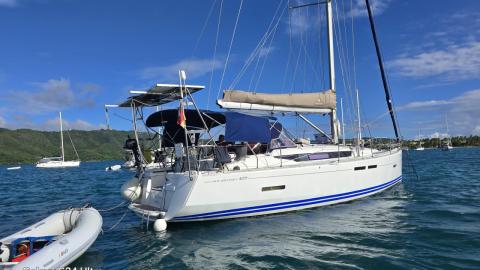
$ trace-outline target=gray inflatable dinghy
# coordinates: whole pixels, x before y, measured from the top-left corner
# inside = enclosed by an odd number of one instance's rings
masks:
[[[0,269],[54,269],[66,267],[85,252],[95,241],[101,231],[102,225],[102,217],[96,209],[89,207],[87,208],[81,208],[64,210],[57,212],[29,227],[19,232],[15,233],[0,240]]]

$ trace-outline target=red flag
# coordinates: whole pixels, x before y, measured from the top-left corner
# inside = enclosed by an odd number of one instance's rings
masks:
[[[180,105],[179,109],[178,114],[177,124],[181,126],[185,129],[186,127],[186,118],[184,110],[183,101],[180,101]]]

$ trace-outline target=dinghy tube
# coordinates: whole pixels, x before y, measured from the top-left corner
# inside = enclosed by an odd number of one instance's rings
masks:
[[[0,240],[1,244],[0,249],[9,248],[9,262],[0,261],[0,269],[53,269],[62,268],[67,266],[79,257],[94,243],[102,229],[102,217],[96,209],[92,208],[78,208],[59,211],[23,230]],[[21,259],[18,253],[18,246],[23,244],[29,249]],[[38,250],[35,248],[39,243],[43,243],[43,247]]]

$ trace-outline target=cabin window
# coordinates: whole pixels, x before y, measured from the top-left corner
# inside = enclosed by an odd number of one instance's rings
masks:
[[[397,165],[398,164],[394,164],[393,167],[395,168]]]
[[[332,158],[347,157],[351,156],[352,151],[336,151],[334,152],[321,152],[302,154],[298,154],[279,156],[275,156],[275,158],[280,158],[284,159],[293,160],[297,162],[316,160],[330,159]]]
[[[354,169],[355,171],[360,170],[364,170],[367,168],[364,166],[360,166],[358,167],[354,167]]]
[[[377,165],[370,165],[369,164],[368,169],[372,169],[377,168]]]
[[[262,187],[262,192],[267,191],[281,190],[285,189],[285,185],[280,185],[278,186],[272,186],[266,187]]]

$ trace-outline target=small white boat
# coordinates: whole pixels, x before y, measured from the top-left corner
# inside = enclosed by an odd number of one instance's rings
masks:
[[[16,170],[21,169],[21,166],[17,166],[13,167],[8,167],[7,170]]]
[[[120,165],[113,165],[111,166],[107,167],[106,166],[105,171],[115,171],[120,170],[122,166]]]
[[[55,158],[49,157],[51,158],[43,158],[37,162],[36,167],[39,168],[62,168],[75,167],[79,167],[80,165],[80,161],[65,161],[60,158]]]
[[[71,138],[69,134],[67,133],[69,137],[72,144],[73,150],[74,150],[78,160],[66,161],[65,160],[65,159],[63,133],[62,116],[60,111],[59,115],[60,123],[60,128],[61,150],[61,157],[46,157],[41,159],[36,163],[36,167],[39,168],[60,168],[79,167],[80,165],[80,160],[78,154]]]
[[[76,208],[57,212],[27,228],[19,232],[15,233],[0,240],[0,269],[54,269],[66,267],[84,253],[95,241],[102,228],[102,217],[96,209],[92,208]]]
[[[449,130],[447,116],[446,114],[445,117],[446,133],[447,135],[441,146],[441,150],[444,151],[449,151],[453,149],[451,138],[449,134]]]

